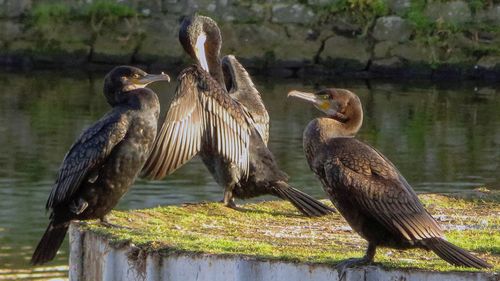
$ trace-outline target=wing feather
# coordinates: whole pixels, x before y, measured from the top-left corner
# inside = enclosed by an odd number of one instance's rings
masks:
[[[364,156],[353,161],[353,153],[344,153],[338,150],[332,160],[328,160],[324,165],[328,185],[348,190],[352,195],[352,201],[362,209],[366,215],[373,217],[388,229],[410,241],[443,236],[442,231],[437,223],[422,205],[414,191],[391,162],[380,153],[364,143],[351,138],[350,142],[355,142],[356,155]],[[352,143],[350,149],[353,150]],[[362,169],[359,167],[368,167]]]
[[[152,152],[143,169],[143,176],[155,179],[160,179],[178,169],[198,153],[205,146],[209,146],[212,151],[216,151],[224,157],[239,166],[244,175],[248,175],[248,154],[251,129],[253,125],[251,117],[239,103],[226,94],[222,88],[205,72],[195,65],[184,70],[179,77],[179,85],[176,90],[176,94],[153,146]],[[232,153],[233,149],[239,153]]]
[[[173,172],[187,162],[199,152],[201,146],[199,140],[203,126],[203,109],[198,97],[196,89],[193,85],[193,79],[188,75],[180,75],[179,82],[175,96],[166,115],[157,138],[155,140],[152,151],[143,168],[142,175],[154,179],[160,179]],[[191,147],[189,153],[185,152],[185,147]]]
[[[83,132],[73,145],[65,156],[46,204],[47,209],[52,208],[64,202],[67,202],[78,189],[83,181],[87,179],[92,171],[101,165],[109,155],[113,149],[125,136],[129,125],[127,119],[113,110]]]
[[[269,115],[262,100],[260,93],[256,88],[250,76],[246,70],[236,58],[232,55],[224,56],[222,60],[223,69],[226,79],[229,78],[231,81],[231,89],[229,89],[229,95],[246,107],[247,110],[253,120],[255,128],[267,146],[269,138]]]

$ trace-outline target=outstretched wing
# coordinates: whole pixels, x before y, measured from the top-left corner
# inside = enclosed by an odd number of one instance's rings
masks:
[[[229,95],[246,107],[247,110],[254,122],[256,129],[266,145],[267,145],[269,137],[269,115],[262,100],[260,93],[256,88],[250,76],[246,70],[233,55],[229,55],[222,58],[222,65],[226,83],[229,88]]]
[[[179,79],[179,84],[176,90],[176,95],[171,104],[161,128],[154,143],[151,154],[144,167],[142,172],[143,176],[154,179],[160,179],[173,172],[184,164],[197,154],[200,150],[202,137],[204,132],[203,109],[199,99],[199,95],[196,89],[196,82],[190,75],[181,75]]]
[[[232,100],[209,74],[195,66],[191,66],[182,72],[179,78],[179,85],[176,91],[176,97],[172,103],[153,148],[152,152],[143,169],[143,176],[155,179],[160,179],[176,170],[198,153],[203,145],[215,152],[220,154],[240,167],[244,175],[248,174],[248,150],[250,137],[251,119],[242,106],[236,101]]]
[[[47,209],[52,208],[63,202],[67,202],[78,189],[83,181],[90,180],[95,180],[96,175],[93,174],[94,170],[100,167],[105,160],[110,154],[113,149],[125,137],[129,125],[128,120],[120,115],[118,111],[113,110],[92,126],[84,131],[70,149],[66,155],[60,168],[54,185],[48,199],[46,206]]]
[[[352,197],[351,201],[359,207],[366,215],[374,217],[377,221],[394,233],[402,236],[409,241],[442,236],[442,230],[430,214],[426,211],[411,187],[391,162],[375,149],[355,139],[346,139],[345,142],[351,142],[349,150],[356,149],[356,153],[342,153],[342,146],[337,147],[336,157],[326,162],[324,168],[328,184],[333,187],[347,190]]]

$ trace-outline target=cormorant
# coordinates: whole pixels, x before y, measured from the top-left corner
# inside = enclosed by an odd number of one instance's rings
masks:
[[[242,92],[255,87],[241,65],[237,66],[236,59],[228,57],[224,65],[230,69],[226,77],[232,77],[231,92],[227,92],[219,54],[221,45],[221,35],[217,24],[210,18],[197,15],[190,19],[185,19],[180,28],[179,39],[185,51],[198,63],[185,69],[179,76],[179,83],[176,94],[156,139],[153,150],[143,169],[143,175],[149,178],[160,179],[174,171],[199,153],[204,163],[219,185],[225,187],[223,203],[229,207],[235,207],[233,197],[248,198],[266,194],[274,195],[289,201],[304,214],[310,216],[318,216],[330,213],[332,209],[304,193],[288,185],[286,174],[279,169],[273,155],[266,146],[268,131],[268,117],[257,90],[247,93]],[[259,106],[248,108],[243,104],[252,105],[261,103],[263,107]],[[266,115],[251,117],[262,113],[262,108]]]
[[[348,90],[331,88],[314,93],[291,91],[288,95],[311,103],[328,116],[314,119],[307,125],[303,135],[303,144],[306,157],[310,167],[319,178],[330,199],[352,228],[369,242],[364,258],[344,261],[339,267],[343,269],[349,266],[372,262],[378,245],[397,249],[420,248],[431,250],[444,260],[455,265],[486,269],[490,264],[445,240],[442,230],[436,221],[425,209],[412,188],[392,163],[382,154],[372,147],[354,138],[363,123],[363,113],[361,103],[358,97]]]
[[[111,211],[133,183],[149,154],[156,135],[160,106],[158,98],[153,91],[144,87],[148,84],[156,81],[165,80],[169,81],[169,76],[163,73],[158,75],[149,74],[137,68],[128,66],[119,66],[110,71],[106,76],[104,82],[104,94],[112,109],[99,120],[83,132],[67,153],[59,170],[58,175],[46,204],[46,209],[51,211],[49,224],[32,257],[31,261],[33,265],[45,263],[53,259],[63,241],[71,220],[101,219],[103,222],[105,215]]]

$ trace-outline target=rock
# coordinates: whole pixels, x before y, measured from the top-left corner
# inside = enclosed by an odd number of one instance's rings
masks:
[[[425,15],[434,21],[440,19],[452,24],[462,24],[467,22],[471,20],[471,11],[467,3],[463,1],[453,1],[449,2],[428,2],[427,7],[426,5]]]
[[[411,6],[411,0],[390,0],[388,4],[390,8],[390,10],[394,12],[397,15],[402,16],[404,15],[410,10]]]
[[[33,42],[25,40],[15,40],[17,41],[12,41],[7,44],[6,50],[2,50],[10,54],[24,54],[32,52],[32,48],[33,49],[35,44]]]
[[[391,76],[402,70],[400,69],[404,67],[404,63],[397,57],[393,57],[389,58],[376,60],[373,60],[370,66],[369,70],[374,73],[376,73],[382,76]]]
[[[353,39],[340,36],[335,36],[328,39],[325,43],[324,48],[320,55],[320,60],[330,65],[337,71],[357,71],[365,69],[370,59],[369,46],[365,39]]]
[[[374,47],[373,53],[373,57],[376,59],[386,58],[389,56],[391,48],[397,44],[391,41],[381,41],[383,42],[376,43]]]
[[[35,50],[31,53],[31,57],[36,68],[37,67],[42,67],[49,66],[47,67],[70,66],[81,65],[88,62],[91,48],[89,45],[83,43],[67,42],[62,42],[58,46],[48,49]]]
[[[272,22],[279,23],[287,23],[306,24],[310,23],[313,19],[315,15],[313,11],[309,8],[303,5],[299,4],[292,4],[294,5],[286,4],[277,4],[272,7]]]
[[[233,54],[239,58],[243,58],[250,62],[249,66],[257,68],[272,67],[293,68],[302,66],[313,61],[321,45],[320,41],[311,39],[309,35],[313,32],[311,29],[294,25],[290,25],[285,28],[281,25],[265,23],[261,24],[225,24],[220,24],[223,40],[222,54]]]
[[[162,0],[122,0],[118,2],[121,3],[125,4],[134,9],[141,15],[146,17],[156,15],[161,15],[162,7]]]
[[[136,47],[136,44],[129,44],[128,41],[122,40],[113,36],[98,36],[93,46],[93,51],[91,59],[92,62],[104,63],[119,64],[128,64],[131,62],[132,56]],[[114,38],[110,40],[111,37],[115,37]]]
[[[140,45],[134,57],[135,60],[141,63],[154,63],[158,62],[162,64],[179,63],[181,62],[184,54],[183,48],[179,43],[178,38],[179,24],[174,19],[155,19],[144,22],[144,38],[141,40]]]
[[[141,39],[140,28],[140,22],[131,23],[127,24],[123,23],[118,23],[111,26],[104,26],[93,44],[93,50],[91,60],[93,62],[117,64],[127,64],[131,62],[132,56],[139,45]]]
[[[285,27],[288,37],[274,48],[274,56],[279,66],[288,67],[298,67],[312,62],[320,49],[321,43],[319,40],[314,40],[310,39],[310,35],[314,32],[311,29],[293,25],[289,25]]]
[[[321,6],[334,5],[339,2],[341,1],[339,0],[309,0],[307,1],[308,5],[315,6]]]
[[[478,11],[475,16],[477,21],[482,22],[488,22],[493,23],[500,24],[500,4],[498,4],[488,9]]]
[[[31,8],[32,2],[33,1],[27,0],[0,0],[0,17],[5,18],[11,18],[18,17],[24,14],[27,10]]]
[[[162,0],[162,12],[166,13],[170,13],[188,16],[198,12],[204,15],[208,14],[213,15],[217,7],[217,4],[213,2],[215,1],[203,0]]]
[[[0,20],[0,40],[5,41],[9,41],[14,40],[23,36],[22,25],[22,24],[16,21],[10,20]]]
[[[231,24],[219,23],[223,39],[222,54],[233,54],[237,57],[247,59],[252,63],[251,67],[261,68],[265,66],[266,62],[274,60],[274,49],[286,42],[286,35],[283,28],[278,25],[265,23],[261,24]]]
[[[248,23],[252,23],[261,22],[265,20],[267,16],[267,14],[264,6],[256,3],[252,3],[249,5],[242,6],[245,4],[237,5],[233,5],[217,10],[223,22]]]
[[[475,67],[478,69],[482,70],[491,71],[500,71],[500,56],[484,56],[478,61]]]
[[[372,34],[375,39],[379,41],[386,41],[403,42],[407,41],[412,33],[412,28],[410,24],[405,20],[398,16],[388,16],[384,17],[377,18]]]
[[[346,37],[354,38],[362,34],[363,30],[362,26],[356,23],[354,23],[350,17],[339,15],[340,16],[336,16],[331,20],[332,28],[337,34]]]
[[[423,63],[428,64],[432,63],[432,52],[426,47],[419,44],[415,42],[407,42],[409,43],[395,45],[390,51],[390,55],[399,57],[413,63]]]

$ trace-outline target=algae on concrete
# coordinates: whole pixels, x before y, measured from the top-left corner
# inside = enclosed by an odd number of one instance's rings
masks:
[[[129,211],[113,211],[109,217],[110,223],[121,227],[105,226],[97,222],[81,223],[81,227],[106,237],[111,245],[118,247],[130,244],[137,246],[144,253],[155,252],[166,255],[173,253],[229,255],[240,255],[258,259],[276,260],[334,265],[347,258],[363,256],[367,243],[350,229],[342,217],[338,213],[318,218],[307,218],[299,214],[289,203],[280,201],[267,202],[242,205],[239,211],[227,208],[218,203],[187,204],[180,206],[166,206],[149,209]],[[496,272],[500,271],[500,197],[498,193],[479,193],[471,198],[439,195],[421,195],[420,197],[426,207],[442,226],[449,241],[472,252],[493,265],[492,271]],[[477,271],[473,269],[457,267],[448,264],[431,252],[415,249],[402,251],[380,247],[375,257],[375,262],[387,268],[415,268],[442,271]]]

